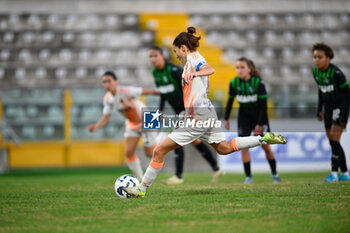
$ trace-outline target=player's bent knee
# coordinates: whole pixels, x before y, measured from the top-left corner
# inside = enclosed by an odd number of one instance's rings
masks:
[[[153,156],[151,157],[156,158],[164,157],[164,151],[165,151],[161,146],[157,146],[153,151]]]

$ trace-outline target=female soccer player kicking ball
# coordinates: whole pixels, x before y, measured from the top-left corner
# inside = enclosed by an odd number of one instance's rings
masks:
[[[173,48],[177,57],[184,66],[183,76],[182,81],[183,97],[186,112],[185,116],[188,121],[195,122],[195,127],[178,127],[162,141],[157,146],[153,152],[152,159],[147,169],[140,185],[132,188],[123,188],[123,190],[132,196],[137,197],[144,197],[147,189],[153,182],[163,167],[165,155],[170,151],[190,143],[197,139],[205,141],[213,147],[218,153],[223,155],[244,149],[259,146],[263,144],[286,144],[286,138],[279,134],[269,133],[265,134],[264,137],[259,136],[241,137],[237,137],[228,142],[226,141],[225,134],[221,131],[220,127],[217,128],[211,124],[207,127],[201,127],[209,119],[213,119],[217,121],[217,117],[215,109],[208,97],[208,91],[209,75],[212,75],[215,71],[212,67],[207,64],[204,58],[198,53],[199,41],[200,37],[193,36],[197,30],[193,27],[189,27],[186,32],[180,33],[175,39],[173,43]]]
[[[324,124],[326,131],[326,133],[330,143],[332,151],[331,163],[332,171],[330,175],[324,179],[324,182],[350,181],[350,176],[347,169],[345,153],[340,144],[340,140],[342,133],[346,126],[349,114],[350,92],[348,83],[343,72],[336,66],[329,61],[334,57],[334,53],[331,47],[324,43],[318,43],[312,46],[313,58],[315,66],[313,70],[313,76],[319,88],[318,96],[319,96],[317,116],[318,120],[320,121],[324,120]],[[338,178],[338,170],[340,166],[341,174]],[[322,117],[322,109],[324,109]]]
[[[102,118],[95,124],[92,124],[88,126],[90,132],[94,132],[98,129],[105,126],[108,123],[113,110],[118,110],[127,120],[124,135],[124,140],[126,160],[129,168],[133,171],[134,175],[140,178],[144,177],[140,161],[135,152],[136,147],[140,138],[143,137],[145,154],[149,157],[152,157],[152,153],[156,143],[156,134],[153,132],[141,132],[142,120],[142,108],[147,107],[140,101],[136,99],[142,95],[152,94],[159,95],[158,91],[129,86],[118,86],[117,77],[113,72],[107,70],[102,77],[103,86],[107,92],[103,101],[104,105]]]
[[[183,69],[173,64],[166,61],[161,48],[157,46],[153,46],[149,52],[150,61],[154,68],[152,71],[156,85],[161,94],[161,98],[159,110],[163,112],[165,102],[168,102],[173,110],[178,116],[182,116],[185,111],[183,100],[182,85],[182,77]],[[219,168],[217,162],[208,146],[198,139],[192,142],[192,144],[209,164],[214,172],[211,182],[217,182],[220,177],[224,174],[223,170]],[[182,176],[184,163],[184,149],[181,147],[175,149],[175,175],[163,181],[166,184],[180,184],[184,182],[184,180]]]

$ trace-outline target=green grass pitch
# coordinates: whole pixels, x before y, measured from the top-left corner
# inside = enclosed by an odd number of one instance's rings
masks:
[[[148,192],[144,199],[118,199],[114,192],[114,182],[120,175],[130,173],[126,168],[107,168],[105,169],[75,169],[28,171],[13,171],[4,175],[0,175],[0,231],[5,233],[18,232],[22,233],[31,232],[39,233],[44,232],[52,233],[59,232],[89,232],[93,233],[114,232],[142,233],[169,232],[191,233],[202,232],[308,232],[350,232],[350,182],[322,183],[322,179],[326,176],[328,172],[308,173],[281,173],[282,183],[273,185],[269,174],[254,174],[255,183],[251,185],[242,185],[244,176],[240,174],[227,174],[216,184],[210,183],[211,173],[184,173],[185,183],[177,186],[166,186],[160,182],[170,174],[161,174]]]

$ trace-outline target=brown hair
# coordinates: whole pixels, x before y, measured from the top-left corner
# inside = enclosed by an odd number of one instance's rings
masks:
[[[236,60],[238,61],[242,61],[246,62],[246,63],[251,70],[250,75],[256,77],[262,78],[260,73],[256,67],[253,61],[252,60],[245,57],[241,57]]]
[[[152,50],[154,50],[158,51],[162,56],[163,54],[163,49],[160,47],[156,45],[151,46],[149,49]]]
[[[324,51],[325,55],[331,59],[335,58],[334,57],[334,53],[332,48],[325,43],[323,42],[319,43],[317,43],[312,46],[312,52],[316,51],[314,50],[319,50]]]
[[[201,37],[199,36],[197,37],[193,35],[196,34],[196,28],[191,26],[187,28],[187,32],[182,32],[174,39],[173,44],[174,45],[178,47],[181,47],[181,45],[184,45],[192,52],[196,51],[199,46],[199,41]]]

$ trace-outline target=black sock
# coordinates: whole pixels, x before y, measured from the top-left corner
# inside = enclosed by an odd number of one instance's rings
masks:
[[[334,172],[338,172],[339,163],[340,159],[342,153],[341,152],[342,149],[339,142],[331,140],[330,139],[330,143],[332,151],[331,164],[333,173]]]
[[[347,172],[348,170],[346,162],[346,158],[345,153],[342,147],[341,146],[340,144],[341,152],[339,163],[340,168],[342,173]]]
[[[243,163],[244,167],[244,169],[246,177],[251,177],[251,173],[250,160],[249,162],[245,162]]]
[[[276,167],[276,160],[274,159],[270,159],[272,160],[268,160],[268,164],[269,163],[272,175],[276,175],[277,174]]]
[[[176,156],[175,159],[175,173],[177,177],[181,179],[182,177],[184,162],[184,151],[183,147],[182,147],[175,149],[175,151]]]
[[[202,142],[195,146],[199,152],[200,152],[203,157],[210,165],[214,171],[218,171],[219,169],[217,162],[217,161],[214,157],[207,145],[204,143]]]

